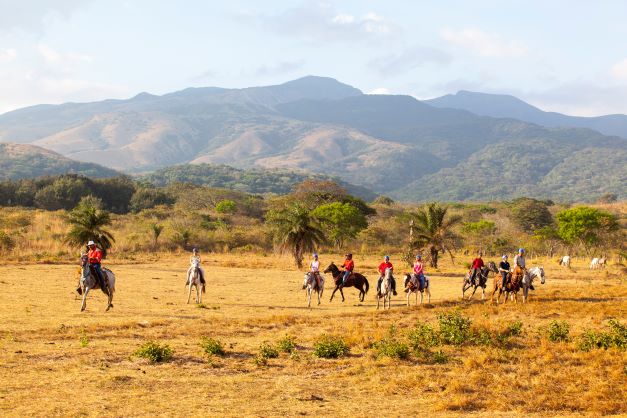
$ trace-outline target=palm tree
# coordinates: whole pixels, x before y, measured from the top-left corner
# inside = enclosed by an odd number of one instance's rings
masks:
[[[268,212],[267,217],[268,223],[274,227],[274,237],[281,251],[291,253],[299,269],[303,267],[303,257],[305,252],[315,251],[316,246],[323,244],[326,240],[323,232],[307,208],[299,204],[293,204],[285,208]]]
[[[413,216],[415,223],[413,227],[416,231],[413,235],[413,241],[409,244],[414,248],[423,248],[428,247],[430,258],[430,266],[437,269],[438,257],[440,252],[448,252],[453,260],[453,255],[451,251],[459,240],[459,238],[451,229],[462,220],[461,216],[449,216],[447,219],[447,207],[443,207],[434,202],[426,205]]]
[[[106,257],[106,251],[110,248],[115,240],[111,233],[104,228],[111,224],[111,218],[109,212],[100,209],[90,200],[84,198],[68,215],[67,220],[71,227],[70,231],[67,234],[65,240],[67,244],[79,246],[86,244],[89,240],[93,240],[103,252],[103,257]]]
[[[154,242],[155,249],[158,243],[158,240],[164,228],[164,226],[156,223],[153,223],[150,225],[150,229],[152,233]]]

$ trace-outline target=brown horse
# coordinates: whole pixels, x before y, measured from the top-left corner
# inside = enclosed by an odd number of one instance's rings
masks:
[[[494,300],[494,296],[498,289],[499,292],[496,299],[498,305],[501,295],[501,294],[505,294],[504,303],[508,302],[507,301],[507,297],[511,295],[517,299],[517,294],[522,287],[522,281],[523,275],[515,275],[510,271],[507,277],[507,283],[505,287],[503,287],[502,280],[502,275],[497,274],[494,279],[493,292],[491,298],[491,302],[495,301]]]
[[[369,283],[365,276],[358,273],[352,273],[347,279],[346,283],[342,284],[343,275],[344,273],[332,262],[324,271],[324,273],[331,273],[335,283],[335,288],[331,296],[330,301],[332,301],[335,293],[338,289],[340,291],[342,298],[342,302],[346,301],[342,289],[345,287],[356,287],[359,291],[359,300],[363,302],[365,296],[369,289]]]

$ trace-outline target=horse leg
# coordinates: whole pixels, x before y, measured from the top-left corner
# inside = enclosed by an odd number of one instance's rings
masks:
[[[342,298],[342,302],[346,301],[345,300],[345,298],[343,294],[343,287],[341,287],[339,288]]]
[[[197,295],[196,300],[197,300],[197,304],[200,304],[201,302],[201,286],[199,282],[196,286],[196,291]]]
[[[426,290],[427,292],[427,303],[430,304],[430,300],[431,296],[430,289],[428,286]]]
[[[409,292],[407,292],[406,303],[409,308],[410,304],[409,300],[411,292],[407,291]]]
[[[81,311],[84,311],[86,308],[86,298],[90,288],[86,286],[84,289],[83,294],[82,300]]]
[[[473,291],[468,300],[471,300],[475,293],[477,289],[477,286],[475,286]]]
[[[107,306],[106,311],[109,311],[112,306],[113,308],[112,301],[113,295],[113,291],[111,287],[109,286],[108,298],[108,302]]]
[[[189,304],[190,303],[192,287],[192,283],[189,283],[188,295],[187,304]]]
[[[485,287],[482,287],[482,300],[485,300]]]
[[[377,306],[376,308],[378,311],[380,303],[380,298],[377,294]]]

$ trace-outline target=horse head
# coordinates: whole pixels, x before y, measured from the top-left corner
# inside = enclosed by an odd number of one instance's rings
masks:
[[[334,276],[338,273],[339,273],[339,268],[333,263],[335,262],[331,262],[331,264],[322,272],[325,273],[332,273],[333,277]]]
[[[310,271],[304,274],[304,280],[303,282],[302,289],[306,289],[307,285],[313,280],[313,276]]]
[[[392,276],[392,269],[388,268],[386,268],[384,274],[386,280],[390,280]]]
[[[545,273],[543,267],[544,266],[539,266],[541,267],[538,267],[540,273],[539,273],[541,280],[541,284],[545,284]]]
[[[80,265],[81,267],[85,267],[88,263],[88,258],[87,254],[81,254],[80,259]]]
[[[498,274],[498,272],[499,272],[495,262],[494,261],[490,261],[487,266],[489,270],[490,271],[491,271]]]
[[[407,273],[403,276],[405,277],[404,282],[404,287],[406,288],[408,284],[411,279],[411,274]]]

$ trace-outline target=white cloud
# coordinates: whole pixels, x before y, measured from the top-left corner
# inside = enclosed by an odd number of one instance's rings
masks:
[[[43,33],[46,22],[53,18],[68,18],[75,10],[88,4],[91,0],[30,0],[26,1],[6,0],[0,0],[0,32],[9,32],[18,30],[25,32]]]
[[[381,75],[388,76],[406,73],[416,68],[421,67],[427,64],[433,64],[441,66],[448,65],[451,61],[451,57],[446,53],[438,49],[427,47],[417,45],[406,49],[398,54],[392,54],[371,60],[369,64],[375,67]]]
[[[350,24],[354,22],[355,21],[355,17],[351,15],[339,13],[332,20],[333,23],[340,24]]]
[[[384,87],[378,87],[380,88],[376,88],[371,91],[370,91],[366,94],[379,95],[387,95],[391,94],[391,91],[388,89]]]
[[[71,65],[82,63],[89,63],[93,61],[92,57],[88,55],[69,52],[70,53],[62,53],[44,44],[39,44],[37,48],[40,55],[44,59],[47,64],[58,65],[56,64]]]
[[[7,63],[13,61],[17,56],[17,51],[14,49],[11,48],[7,49],[0,49],[0,63]]]
[[[456,46],[467,49],[473,53],[483,57],[508,58],[516,58],[525,56],[528,52],[528,48],[521,42],[516,40],[504,40],[499,35],[485,32],[479,29],[473,28],[468,28],[457,31],[452,30],[448,28],[444,28],[440,34],[443,39],[449,43]]]
[[[611,72],[612,76],[618,80],[620,80],[627,81],[627,58],[626,58],[612,66],[611,68]]]

